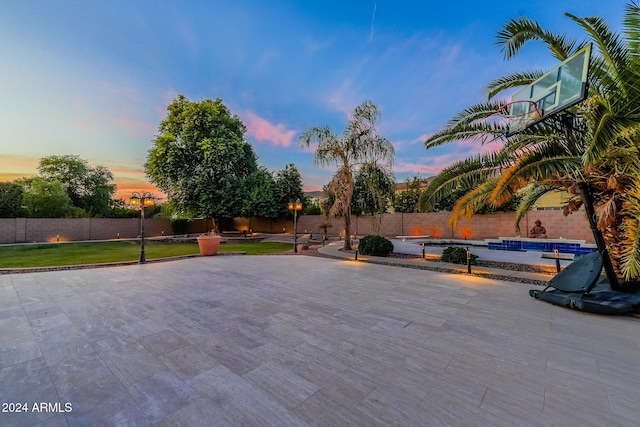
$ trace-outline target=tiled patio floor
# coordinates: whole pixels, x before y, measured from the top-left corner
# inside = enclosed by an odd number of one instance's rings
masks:
[[[0,276],[0,396],[2,403],[27,403],[27,413],[0,413],[0,426],[156,425],[161,426],[273,425],[278,426],[500,425],[535,426],[563,425],[598,426],[637,425],[640,415],[640,318],[590,315],[546,304],[528,297],[528,285],[404,268],[313,257],[283,255],[210,257],[135,266]],[[47,402],[44,413],[32,408]]]

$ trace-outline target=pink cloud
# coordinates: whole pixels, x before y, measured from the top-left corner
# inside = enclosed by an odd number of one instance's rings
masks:
[[[288,130],[284,124],[274,124],[263,118],[249,110],[245,110],[244,112],[240,113],[247,127],[249,134],[261,142],[264,141],[268,142],[275,146],[288,147],[292,145],[294,136],[297,132],[296,130]]]
[[[483,145],[480,141],[464,141],[450,144],[445,151],[435,149],[427,151],[425,157],[419,160],[424,163],[415,163],[398,161],[394,166],[394,172],[399,173],[412,173],[437,174],[443,169],[457,162],[476,155],[490,153],[502,147],[502,141],[494,141]]]

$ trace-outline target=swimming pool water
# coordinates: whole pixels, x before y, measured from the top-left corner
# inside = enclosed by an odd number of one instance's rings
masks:
[[[578,243],[543,242],[538,242],[515,240],[503,240],[500,242],[488,242],[488,248],[494,250],[521,251],[535,251],[552,252],[556,249],[561,253],[573,254],[576,256],[581,256],[596,251],[596,248],[587,247],[583,247]]]

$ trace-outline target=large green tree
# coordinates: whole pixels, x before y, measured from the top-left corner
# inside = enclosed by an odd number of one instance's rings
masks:
[[[232,217],[241,214],[242,204],[238,203],[229,206],[229,192],[235,192],[244,179],[257,170],[257,157],[250,142],[245,137],[246,127],[238,116],[232,113],[221,99],[206,99],[196,102],[192,101],[180,95],[167,106],[167,116],[160,122],[158,134],[148,154],[145,170],[151,181],[167,194],[169,199],[182,215],[197,217],[209,217],[215,220],[224,217]]]
[[[21,186],[14,183],[6,182],[0,182],[0,218],[13,218],[20,217],[26,214],[23,207],[23,189]]]
[[[89,215],[106,217],[112,215],[113,197],[116,191],[116,186],[113,182],[113,174],[105,167],[100,165],[93,167],[85,160],[76,155],[52,155],[40,159],[38,169],[40,177],[50,181],[56,180],[65,185],[67,193],[73,205],[86,211]]]
[[[372,168],[377,166],[390,169],[396,152],[390,141],[378,134],[375,125],[381,114],[379,106],[368,100],[355,108],[341,136],[333,133],[328,126],[311,128],[302,133],[299,139],[299,144],[303,147],[308,148],[313,144],[317,144],[314,155],[314,162],[316,166],[326,166],[335,165],[337,170],[328,184],[330,191],[335,197],[330,212],[332,216],[341,215],[344,221],[345,238],[344,243],[344,250],[351,250],[351,240],[350,236],[351,216],[350,208],[352,200],[354,185],[354,173],[366,163]]]
[[[351,205],[351,212],[356,215],[369,215],[371,219],[374,231],[379,234],[383,215],[392,203],[395,191],[395,177],[391,171],[372,163],[367,163],[357,170],[355,175],[353,195]]]
[[[504,127],[489,120],[504,103],[504,93],[534,81],[542,75],[542,71],[527,71],[507,75],[490,82],[487,87],[488,100],[465,109],[451,120],[444,129],[436,133],[425,142],[427,148],[461,140],[484,142],[499,140],[503,142],[502,148],[494,152],[469,158],[444,169],[431,183],[421,198],[421,204],[426,210],[457,188],[466,187],[472,189],[457,202],[452,217],[452,226],[462,215],[471,215],[486,205],[501,206],[519,192],[523,195],[518,211],[517,223],[524,213],[543,195],[551,191],[565,190],[573,195],[565,207],[565,214],[577,211],[581,206],[580,188],[589,188],[594,201],[598,229],[602,231],[617,273],[629,280],[640,276],[640,102],[640,7],[635,3],[627,3],[621,33],[613,32],[604,19],[597,17],[580,18],[569,13],[565,15],[585,32],[584,40],[574,40],[563,34],[555,34],[526,18],[517,18],[506,23],[497,36],[506,60],[514,57],[527,42],[542,41],[557,60],[562,61],[587,44],[592,43],[594,47],[589,76],[589,98],[568,111],[576,118],[574,133],[543,122],[507,139]]]
[[[245,194],[243,201],[242,216],[249,217],[256,216],[268,218],[276,218],[282,210],[277,183],[272,173],[263,167],[260,167],[245,180]]]
[[[30,217],[37,218],[59,218],[71,216],[74,210],[70,198],[67,193],[67,189],[66,185],[57,180],[51,180],[38,177],[18,179],[16,183],[22,187],[24,192],[23,201],[24,205],[28,212]]]
[[[418,205],[422,187],[423,180],[418,176],[415,176],[411,178],[407,178],[404,189],[396,194],[393,201],[393,206],[396,213],[409,213],[418,212]]]
[[[293,164],[288,164],[285,168],[276,172],[275,177],[277,187],[279,192],[278,201],[280,208],[280,213],[288,213],[288,208],[287,207],[289,202],[294,202],[299,199],[305,207],[308,203],[308,199],[306,194],[303,189],[302,177],[297,167]]]

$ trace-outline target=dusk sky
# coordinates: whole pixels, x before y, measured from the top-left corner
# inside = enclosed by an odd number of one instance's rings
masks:
[[[319,190],[328,181],[333,170],[313,168],[313,152],[299,149],[297,136],[309,127],[327,125],[340,134],[353,108],[369,98],[383,109],[378,131],[396,146],[394,169],[399,182],[414,175],[431,176],[454,161],[480,150],[476,144],[461,143],[427,151],[423,144],[426,137],[439,129],[458,111],[484,98],[482,87],[493,78],[518,70],[548,69],[557,64],[540,44],[527,46],[515,61],[504,62],[494,40],[503,23],[521,14],[556,32],[584,35],[564,13],[605,17],[613,28],[619,28],[625,1],[580,0],[554,1],[438,1],[345,0],[273,1],[254,0],[214,1],[50,1],[12,0],[0,4],[0,182],[37,174],[38,159],[50,155],[76,154],[95,165],[104,165],[114,173],[120,197],[127,197],[132,191],[150,189],[142,168],[168,104],[180,93],[193,100],[221,98],[244,122],[261,164],[275,171],[293,162],[301,170],[306,190]]]

